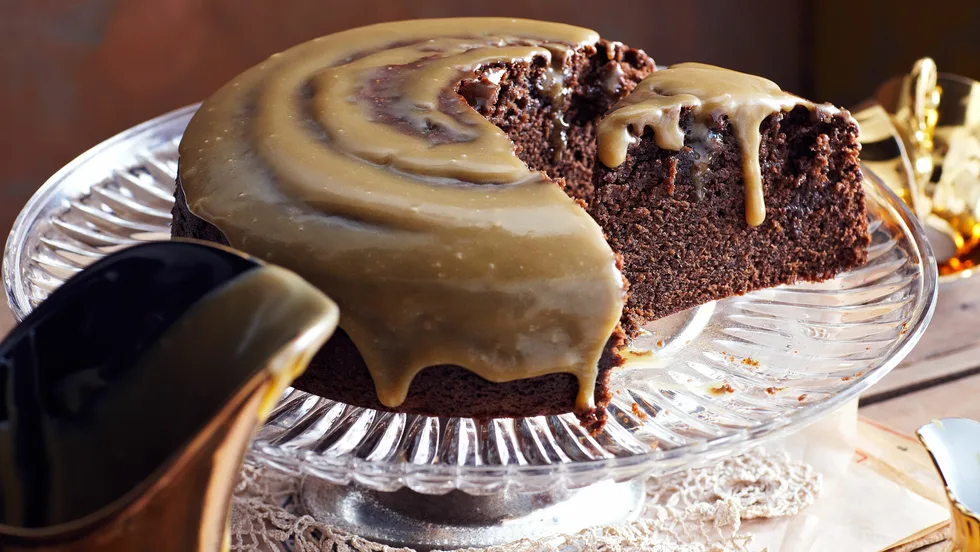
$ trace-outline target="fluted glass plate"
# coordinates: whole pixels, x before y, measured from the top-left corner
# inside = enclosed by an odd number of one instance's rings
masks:
[[[902,202],[866,170],[866,187],[873,237],[868,264],[823,283],[785,286],[712,303],[652,324],[631,355],[629,364],[613,376],[609,423],[601,434],[592,436],[582,430],[572,415],[481,421],[388,413],[350,406],[290,389],[256,438],[250,454],[251,460],[341,483],[355,482],[380,491],[405,487],[433,494],[458,489],[474,494],[581,487],[605,479],[625,480],[645,473],[663,473],[709,462],[813,421],[853,398],[893,368],[917,341],[932,314],[937,290],[936,263],[918,225]],[[10,307],[22,319],[63,281],[105,254],[145,240],[167,239],[179,139],[196,106],[191,106],[138,126],[90,150],[54,176],[35,194],[15,222],[4,252],[3,278]]]

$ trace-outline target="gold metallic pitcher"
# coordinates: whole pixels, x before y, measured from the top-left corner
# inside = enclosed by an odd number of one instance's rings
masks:
[[[329,299],[290,271],[262,264],[229,250],[197,243],[163,242],[132,247],[102,260],[67,282],[20,324],[0,346],[0,551],[120,552],[125,551],[215,552],[229,548],[228,521],[231,495],[245,451],[256,428],[283,391],[335,329],[339,311]]]
[[[920,428],[917,432],[918,437],[929,452],[933,461],[943,480],[950,505],[952,528],[952,552],[980,552],[980,422],[960,418],[948,418],[935,421]]]

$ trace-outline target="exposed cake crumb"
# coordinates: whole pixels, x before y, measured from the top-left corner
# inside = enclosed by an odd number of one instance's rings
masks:
[[[734,393],[735,390],[730,383],[726,382],[718,386],[710,387],[709,390],[712,394],[717,395],[723,395],[729,393]]]
[[[710,122],[704,130],[692,110],[681,110],[679,127],[684,134],[684,147],[677,151],[659,147],[651,128],[645,128],[627,149],[626,161],[613,169],[596,162],[593,173],[594,196],[587,208],[603,229],[612,248],[621,255],[630,293],[623,317],[623,328],[632,336],[646,320],[659,318],[709,301],[794,281],[819,281],[865,262],[869,238],[864,193],[858,159],[857,126],[846,113],[822,119],[804,106],[774,113],[762,122],[760,160],[765,182],[765,223],[755,228],[746,225],[745,197],[741,186],[732,187],[731,168],[742,166],[735,126],[722,116]],[[711,134],[710,144],[699,140],[698,136],[706,131]],[[719,259],[726,259],[726,270],[715,270]],[[784,260],[793,259],[791,269]]]

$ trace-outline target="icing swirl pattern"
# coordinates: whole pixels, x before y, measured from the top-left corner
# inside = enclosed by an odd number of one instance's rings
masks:
[[[559,24],[520,20],[479,18],[412,21],[375,25],[323,37],[286,51],[243,73],[205,102],[188,127],[180,147],[180,180],[191,212],[220,229],[234,247],[297,272],[338,301],[342,326],[363,355],[383,404],[394,408],[404,400],[413,377],[428,365],[459,365],[495,383],[561,372],[573,373],[579,380],[578,410],[591,409],[599,358],[620,317],[624,300],[623,278],[599,226],[549,178],[528,168],[517,156],[507,135],[476,112],[456,92],[459,83],[476,69],[498,63],[545,63],[559,73],[567,55],[599,41],[594,31]]]

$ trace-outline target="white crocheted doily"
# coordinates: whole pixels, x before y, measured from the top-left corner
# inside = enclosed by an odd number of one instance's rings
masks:
[[[728,459],[711,467],[690,470],[668,477],[650,480],[644,513],[639,520],[619,526],[589,528],[578,533],[539,540],[525,540],[480,550],[487,552],[751,552],[751,535],[739,532],[742,520],[791,516],[813,503],[820,489],[821,477],[808,465],[793,461],[784,453],[771,453],[757,449]],[[288,550],[298,552],[415,552],[410,549],[388,547],[326,526],[299,511],[297,496],[300,482],[297,478],[269,469],[246,466],[234,497],[231,516],[232,550],[246,552],[264,552]]]

